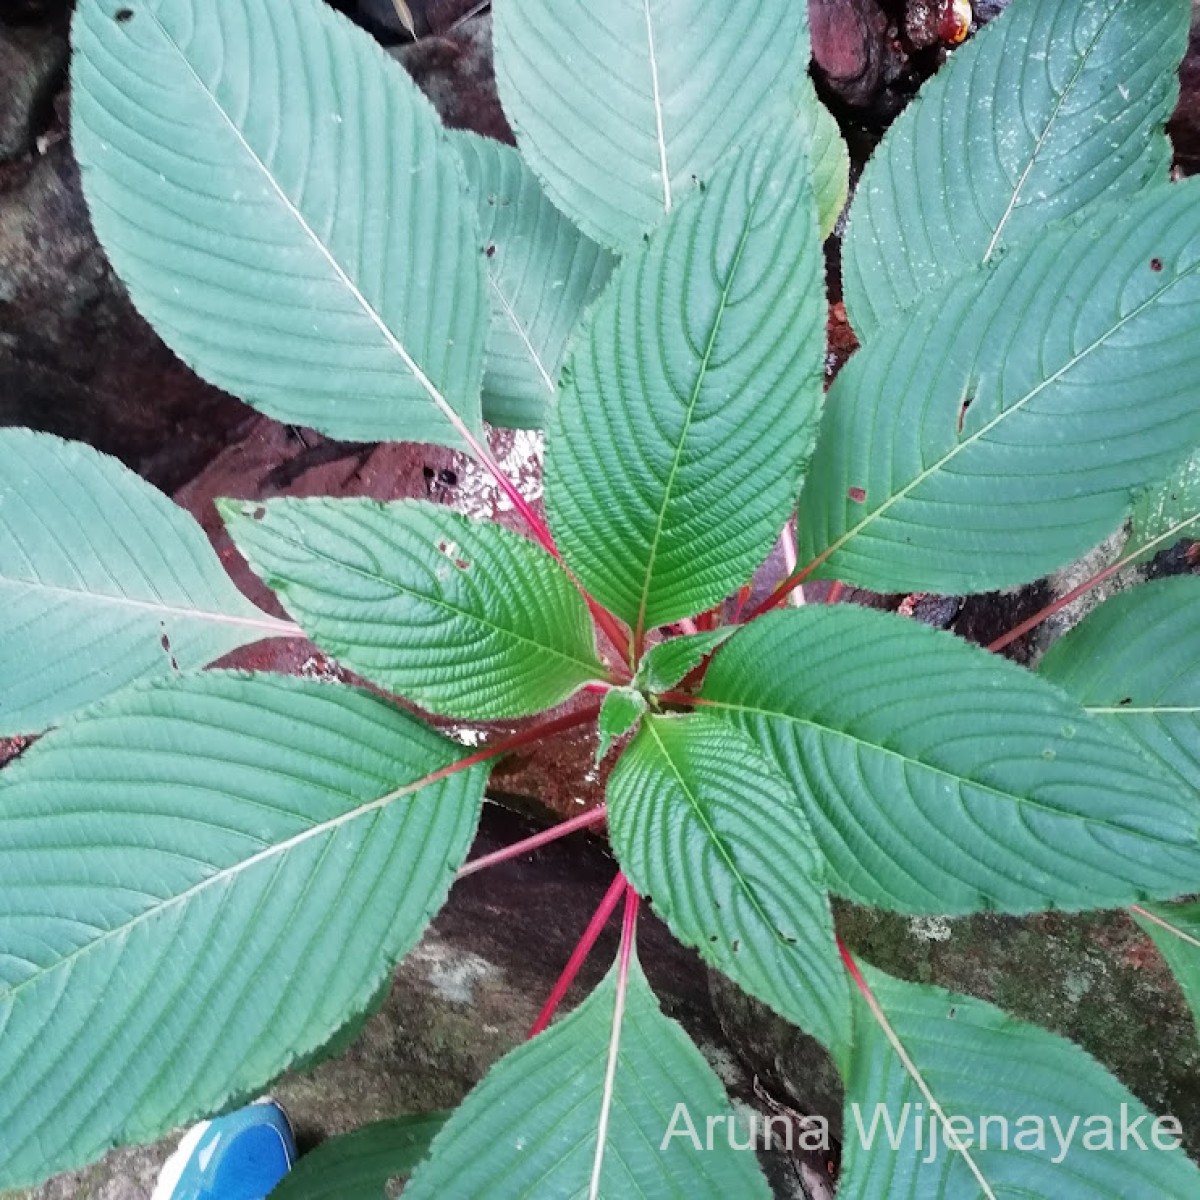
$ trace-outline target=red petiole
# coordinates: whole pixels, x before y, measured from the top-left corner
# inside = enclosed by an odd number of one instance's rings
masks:
[[[461,879],[493,866],[498,865],[531,852],[579,830],[602,824],[607,818],[606,806],[603,805],[552,826],[532,836],[466,863],[456,874],[456,879]]]
[[[613,881],[575,948],[530,1031],[530,1039],[546,1029],[603,929],[628,887],[625,876],[619,872]]]

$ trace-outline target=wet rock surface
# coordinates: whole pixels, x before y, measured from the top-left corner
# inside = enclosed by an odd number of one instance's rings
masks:
[[[94,238],[80,188],[78,170],[60,130],[53,146],[0,174],[0,424],[25,425],[84,441],[118,457],[155,483],[169,490],[193,475],[245,424],[250,409],[201,381],[167,349],[133,308]]]
[[[53,97],[67,66],[68,48],[65,33],[57,24],[52,26],[0,25],[0,81],[4,82],[0,95],[0,162],[8,162],[31,152],[41,128],[46,124]]]

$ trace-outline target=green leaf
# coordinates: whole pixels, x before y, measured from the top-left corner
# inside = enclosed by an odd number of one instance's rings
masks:
[[[1154,553],[1185,537],[1200,539],[1200,473],[1200,449],[1197,449],[1164,480],[1156,483],[1140,495],[1133,505],[1130,537],[1124,551],[1145,550]]]
[[[1200,1194],[1200,1172],[1176,1146],[1178,1125],[1159,1126],[1159,1143],[1153,1141],[1155,1117],[1116,1079],[1074,1043],[1013,1018],[984,1002],[935,988],[903,982],[865,966],[861,970],[880,1008],[876,1015],[861,996],[855,1000],[855,1047],[846,1086],[845,1145],[838,1200],[919,1197],[923,1200],[975,1200],[979,1198],[1056,1197],[1095,1200],[1156,1200]],[[880,1021],[881,1017],[906,1054],[906,1063]],[[875,1123],[875,1144],[867,1146],[864,1134]],[[899,1145],[894,1149],[887,1134],[889,1120]],[[937,1140],[931,1151],[930,1129]]]
[[[507,427],[540,428],[557,396],[558,377],[569,336],[588,305],[600,294],[614,267],[614,257],[580,232],[548,199],[536,177],[512,147],[463,131],[450,134],[462,156],[481,225],[491,306],[491,328],[483,385],[484,415],[491,423]]]
[[[795,490],[812,445],[822,394],[825,321],[822,256],[805,158],[794,125],[752,141],[638,250],[621,263],[569,359],[563,392],[547,437],[546,506],[562,554],[592,595],[639,632],[708,608],[746,580],[769,551],[793,504]]]
[[[97,1158],[113,1144],[152,1141],[168,1129],[251,1096],[293,1063],[319,1048],[374,998],[398,959],[410,949],[444,900],[475,833],[487,771],[483,765],[436,780],[437,771],[461,758],[463,750],[372,695],[346,687],[275,677],[207,673],[137,686],[103,702],[39,741],[0,775],[0,1126],[4,1131],[0,1189],[22,1186]]]
[[[647,708],[647,702],[642,693],[632,688],[621,687],[611,689],[605,694],[598,720],[599,739],[595,759],[597,765],[601,762],[615,741],[626,734],[637,725]]]
[[[800,127],[811,169],[811,181],[817,206],[821,236],[826,239],[831,235],[844,208],[849,192],[849,152],[836,120],[819,99],[810,75],[803,74],[799,82],[797,109]]]
[[[745,736],[722,720],[700,713],[685,718],[646,716],[635,739],[620,758],[607,787],[609,829],[617,859],[637,891],[647,897],[678,938],[752,994],[838,1052],[849,1043],[848,996],[824,880],[824,859],[814,840],[802,806],[788,786]]]
[[[23,429],[0,429],[0,736],[41,731],[72,711],[142,678],[201,666],[244,644],[296,632],[294,627],[257,610],[232,584],[200,528],[189,515],[117,461],[86,446]]]
[[[834,888],[851,898],[901,911],[946,914],[992,909],[1009,912],[1112,907],[1148,897],[1167,898],[1195,889],[1200,879],[1200,799],[1143,756],[1134,744],[1045,681],[954,636],[889,614],[843,605],[813,606],[764,616],[729,641],[708,670],[702,695],[771,753],[804,802],[813,832],[831,864]]]
[[[879,333],[842,371],[829,395],[821,438],[800,504],[801,562],[817,564],[818,575],[882,591],[972,592],[1000,588],[1034,579],[1080,556],[1116,529],[1130,510],[1133,493],[1165,474],[1200,434],[1200,180],[1165,187],[1099,213],[1079,227],[1064,227],[1007,252],[994,266],[979,269]]]
[[[72,136],[96,233],[138,308],[176,353],[202,376],[272,416],[343,439],[429,441],[462,447],[481,430],[480,395],[488,305],[477,221],[465,193],[462,166],[431,107],[411,80],[369,37],[317,0],[82,0],[73,26]]]
[[[1194,790],[1200,777],[1200,578],[1184,576],[1151,582],[1111,598],[1053,646],[1040,664],[1039,673],[1072,695],[1092,713],[1122,730],[1158,762],[1176,773],[1187,789]]]
[[[677,685],[735,632],[737,626],[728,626],[711,631],[675,637],[651,647],[641,659],[634,683],[652,693],[668,691]]]
[[[500,1060],[460,1106],[434,1142],[432,1154],[405,1189],[405,1200],[483,1195],[492,1200],[526,1197],[595,1197],[602,1200],[676,1195],[691,1200],[764,1200],[771,1195],[752,1152],[730,1150],[722,1125],[733,1118],[720,1082],[678,1024],[663,1015],[635,957],[631,963],[623,1014],[617,1008],[616,968],[574,1012]],[[619,1025],[619,1042],[601,1156],[597,1147],[614,1022]],[[674,1119],[682,1103],[698,1128],[695,1142]],[[706,1119],[717,1120],[713,1150],[704,1148]],[[592,1179],[597,1157],[602,1168],[598,1179]]]
[[[843,249],[843,275],[848,312],[861,339],[873,339],[880,325],[950,279],[1039,234],[1046,225],[1079,212],[1102,198],[1129,198],[1168,177],[1172,149],[1163,129],[1178,97],[1177,69],[1187,46],[1190,12],[1189,0],[1015,0],[1007,11],[950,58],[894,123],[868,165],[857,188]],[[950,321],[947,342],[959,334]]]
[[[501,99],[522,151],[555,203],[592,238],[620,252],[631,248],[687,195],[760,120],[786,112],[796,80],[807,68],[809,53],[807,7],[787,0],[762,0],[753,6],[712,8],[699,0],[663,4],[649,0],[613,0],[600,6],[564,5],[554,0],[500,0],[494,7],[496,76]]]
[[[393,1178],[410,1174],[426,1155],[432,1140],[445,1124],[449,1113],[439,1112],[404,1116],[370,1124],[348,1134],[331,1138],[300,1158],[292,1170],[270,1194],[270,1200],[387,1200],[387,1183]]]
[[[425,502],[322,499],[277,499],[263,503],[221,500],[218,507],[240,551],[317,644],[360,675],[433,711],[460,718],[489,719],[527,715],[558,704],[585,682],[605,675],[595,651],[594,629],[582,597],[550,556],[530,541],[491,522],[476,522],[446,508]]]
[[[1149,905],[1133,913],[1135,920],[1151,937],[1162,954],[1176,979],[1192,1012],[1194,1021],[1200,1034],[1200,902],[1180,905]]]

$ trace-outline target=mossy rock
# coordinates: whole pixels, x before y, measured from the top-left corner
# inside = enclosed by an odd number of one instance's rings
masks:
[[[1189,1009],[1154,945],[1124,913],[1044,914],[1020,918],[992,915],[957,918],[914,918],[837,904],[838,931],[857,955],[894,976],[979,997],[1014,1015],[1076,1041],[1116,1075],[1154,1112],[1177,1117],[1185,1130],[1185,1147],[1195,1156],[1200,1149],[1200,1046]],[[830,1058],[816,1042],[715,975],[710,981],[714,1004],[727,1035],[770,1089],[802,1112],[828,1117],[837,1136],[841,1125],[841,1085]]]

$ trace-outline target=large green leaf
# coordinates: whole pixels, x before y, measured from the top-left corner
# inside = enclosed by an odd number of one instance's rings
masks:
[[[39,732],[66,714],[138,679],[203,665],[245,643],[296,632],[294,627],[257,610],[232,584],[200,528],[190,516],[116,460],[83,445],[22,429],[0,430],[0,735]]]
[[[475,831],[487,772],[482,766],[438,780],[430,778],[463,752],[406,714],[362,691],[291,679],[208,673],[137,686],[101,703],[36,743],[0,777],[0,1190],[93,1160],[113,1144],[150,1141],[172,1127],[248,1096],[324,1042],[375,997],[396,961],[412,946],[444,899]]]
[[[1039,674],[1062,687],[1093,713],[1121,728],[1158,761],[1177,773],[1188,789],[1200,787],[1200,578],[1184,576],[1151,582],[1110,599],[1052,647],[1041,663]]]
[[[1058,1200],[1163,1200],[1200,1195],[1200,1174],[1179,1148],[1179,1123],[1154,1126],[1155,1118],[1121,1083],[1074,1043],[1011,1017],[984,1002],[931,987],[906,983],[864,966],[863,973],[879,1007],[877,1014],[860,995],[855,1000],[855,1047],[846,1083],[845,1144],[838,1200],[991,1200],[1042,1197]],[[873,1145],[863,1135],[875,1127]],[[898,1146],[889,1140],[889,1121]]]
[[[174,350],[204,377],[280,420],[311,426],[340,439],[432,441],[461,446],[480,429],[480,391],[488,306],[477,220],[465,193],[461,163],[430,106],[404,71],[365,35],[319,0],[81,0],[73,28],[72,133],[96,232],[137,306]]]
[[[747,738],[728,723],[701,712],[684,718],[646,716],[634,741],[621,756],[607,787],[609,831],[619,863],[638,892],[648,897],[675,935],[736,982],[837,1052],[849,1042],[846,978],[835,947],[833,922],[825,886],[825,865],[799,799]]]
[[[1010,8],[952,56],[889,130],[858,184],[843,249],[843,274],[848,312],[860,337],[871,338],[882,323],[956,275],[1037,234],[1047,224],[1080,211],[1102,197],[1131,197],[1153,182],[1166,182],[1172,149],[1162,129],[1178,97],[1177,68],[1187,46],[1190,0],[1014,0]],[[947,321],[947,342],[959,334],[953,321]]]
[[[1121,524],[1137,491],[1167,473],[1200,434],[1200,179],[1157,189],[1130,203],[1105,208],[1079,227],[1064,227],[1011,250],[993,266],[979,269],[880,332],[843,370],[830,393],[821,439],[800,505],[801,562],[817,562],[820,575],[880,590],[983,591],[1034,579],[1084,553]]]
[[[632,961],[622,1014],[618,1004],[616,968],[575,1012],[504,1057],[462,1103],[433,1144],[432,1154],[405,1189],[405,1200],[475,1196],[498,1200],[521,1197],[583,1197],[612,1200],[670,1196],[698,1200],[765,1200],[770,1194],[753,1153],[729,1149],[727,1130],[732,1114],[719,1080],[680,1027],[662,1013],[635,957]],[[605,1089],[614,1024],[618,1027],[619,1042],[611,1091]],[[683,1104],[697,1128],[698,1140],[687,1137],[685,1119],[676,1115]],[[712,1149],[704,1148],[706,1120],[717,1121]],[[603,1111],[607,1116],[601,1154],[596,1149]]]
[[[443,1128],[449,1113],[414,1114],[377,1122],[344,1135],[332,1138],[301,1157],[288,1175],[270,1194],[270,1200],[388,1200],[387,1184],[393,1178],[410,1174],[424,1157],[433,1138]]]
[[[589,680],[603,677],[604,670],[596,656],[593,627],[582,597],[548,554],[530,541],[491,522],[476,522],[444,507],[417,501],[382,503],[369,499],[322,499],[220,502],[220,510],[239,549],[318,645],[365,678],[439,713],[465,718],[486,719],[526,715],[555,705]]]
[[[618,251],[628,250],[677,205],[731,148],[743,144],[748,129],[771,113],[783,116],[809,56],[806,6],[787,0],[765,0],[735,7],[712,0],[611,0],[601,5],[563,4],[553,0],[500,0],[494,5],[496,73],[500,96],[523,153],[556,204],[590,236]]]
[[[558,376],[569,336],[587,306],[597,297],[611,274],[615,258],[583,234],[549,201],[536,177],[515,150],[490,139],[457,130],[451,135],[462,156],[481,225],[491,305],[491,327],[483,385],[484,416],[495,425],[526,428],[541,427],[557,394]]]
[[[568,362],[564,391],[548,430],[546,469],[546,509],[563,555],[593,595],[639,632],[710,607],[745,580],[766,555],[785,520],[813,440],[822,393],[825,316],[822,257],[806,163],[794,125],[753,140],[717,172],[704,192],[680,207],[643,247],[621,263]]]
[[[1153,939],[1178,982],[1191,1011],[1200,1034],[1200,902],[1180,905],[1148,905],[1133,914],[1138,923]]]
[[[1187,537],[1200,540],[1200,448],[1173,469],[1167,478],[1150,486],[1137,499],[1132,510],[1130,538],[1125,551],[1144,548],[1155,551],[1169,547],[1170,542]]]
[[[1200,800],[1107,723],[1090,715],[1058,689],[1019,667],[939,630],[857,606],[812,606],[765,616],[729,641],[708,669],[702,696],[772,754],[805,803],[812,828],[834,871],[834,887],[854,899],[898,910],[939,914],[994,909],[1011,912],[1115,906],[1146,897],[1167,898],[1200,887]]]

